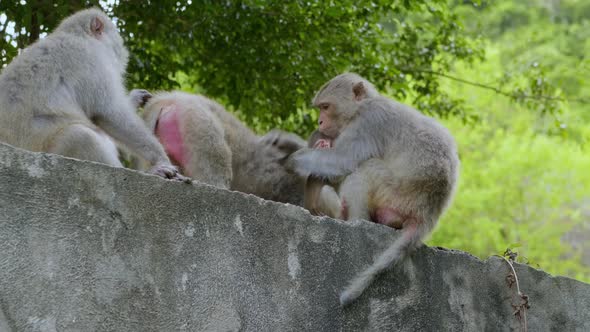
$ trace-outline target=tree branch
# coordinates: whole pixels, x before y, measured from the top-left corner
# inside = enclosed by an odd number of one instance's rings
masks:
[[[585,104],[590,104],[590,100],[582,98],[573,98],[571,99],[559,97],[539,95],[539,96],[523,94],[518,94],[507,92],[497,87],[484,84],[467,80],[444,73],[430,70],[412,69],[403,69],[404,71],[409,72],[416,72],[429,74],[443,77],[465,84],[477,87],[484,89],[490,90],[498,94],[512,98],[528,99],[541,100],[539,99],[546,100],[566,102],[573,102]]]

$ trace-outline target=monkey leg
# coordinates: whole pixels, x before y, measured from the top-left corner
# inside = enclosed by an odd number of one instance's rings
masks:
[[[116,145],[110,137],[101,131],[82,124],[72,124],[53,134],[48,152],[83,160],[88,160],[106,164],[117,167],[123,167],[118,157],[118,153]]]
[[[314,215],[326,215],[335,218],[342,219],[342,205],[339,197],[334,188],[329,185],[326,185],[324,181],[313,176],[309,176],[305,184],[304,197],[304,207],[310,211]]]
[[[396,209],[389,207],[380,207],[375,210],[371,215],[371,219],[375,222],[381,224],[397,229],[401,229],[406,221],[410,219],[409,217],[404,215]]]
[[[412,180],[406,172],[406,178],[401,180],[399,175],[386,168],[381,160],[377,160],[371,163],[373,171],[369,176],[369,186],[370,190],[369,203],[369,210],[371,221],[397,229],[405,228],[407,224],[416,222],[416,204],[418,197],[416,195],[416,189],[420,185]]]
[[[321,190],[318,204],[320,209],[327,215],[333,218],[340,219],[345,219],[346,215],[345,207],[342,202],[340,198],[334,189],[334,188],[328,185],[324,185]]]
[[[370,216],[368,207],[369,187],[365,173],[359,170],[358,170],[347,177],[340,186],[340,195],[342,206],[341,214],[343,219],[348,220],[354,220],[359,219],[370,220]]]
[[[324,215],[323,211],[318,208],[320,194],[324,185],[324,181],[313,176],[309,176],[306,181],[304,187],[304,207],[308,210],[314,215]]]
[[[391,173],[390,168],[385,161],[376,158],[368,160],[361,164],[359,168],[345,179],[341,186],[340,193],[344,212],[348,212],[348,216],[347,220],[360,219],[368,220],[395,228],[402,228],[404,223],[410,216],[405,215],[396,203],[395,197],[392,190],[397,182],[395,175]]]
[[[187,159],[183,167],[187,174],[196,180],[222,188],[229,188],[233,176],[232,163],[232,152],[225,139],[225,132],[222,125],[217,117],[210,112],[196,108],[184,112],[181,117],[181,124],[182,138],[188,152]]]

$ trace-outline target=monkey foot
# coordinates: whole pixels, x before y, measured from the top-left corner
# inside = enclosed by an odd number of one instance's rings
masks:
[[[151,173],[164,178],[173,180],[182,181],[186,183],[190,183],[188,182],[191,181],[189,177],[184,176],[178,172],[177,168],[171,165],[165,164],[161,164],[153,167],[150,171],[150,173]]]
[[[343,220],[348,220],[348,206],[345,200],[343,198],[341,201],[341,209],[340,213],[342,221]]]

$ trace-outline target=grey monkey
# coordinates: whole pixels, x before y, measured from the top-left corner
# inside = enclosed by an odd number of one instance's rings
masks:
[[[450,203],[454,194],[460,165],[455,141],[449,131],[435,120],[422,114],[410,107],[381,96],[369,81],[353,73],[346,73],[333,78],[322,87],[313,100],[313,104],[320,109],[319,131],[333,142],[330,149],[303,149],[291,155],[285,165],[302,175],[310,175],[334,186],[338,191],[339,199],[332,198],[323,201],[318,208],[333,217],[347,220],[358,219],[370,220],[401,230],[401,237],[379,256],[374,264],[358,276],[340,296],[342,305],[348,304],[361,295],[378,273],[401,260],[431,232],[441,215]]]
[[[48,152],[75,158],[99,162],[122,168],[113,138],[148,162],[151,168],[150,172],[166,178],[181,178],[176,169],[170,162],[162,147],[135,113],[134,108],[143,98],[141,90],[127,97],[123,82],[128,57],[128,53],[115,26],[104,13],[97,9],[88,9],[76,13],[65,19],[51,34],[28,47],[5,68],[0,76],[0,141],[32,151]]]

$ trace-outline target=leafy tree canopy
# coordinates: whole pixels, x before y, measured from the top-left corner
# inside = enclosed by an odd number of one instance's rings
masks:
[[[355,71],[371,80],[380,89],[389,91],[396,98],[407,101],[423,111],[444,116],[450,114],[470,118],[460,98],[452,98],[440,89],[439,81],[457,60],[471,62],[483,57],[477,38],[463,33],[458,17],[450,9],[446,0],[353,0],[331,1],[316,0],[296,1],[258,0],[230,1],[207,0],[199,1],[84,1],[60,0],[51,2],[35,0],[21,1],[3,0],[0,9],[0,65],[5,65],[22,49],[53,29],[63,18],[80,9],[92,6],[101,7],[116,21],[132,55],[129,67],[128,86],[157,90],[191,88],[215,98],[240,111],[244,119],[261,131],[278,125],[305,134],[315,125],[315,116],[302,111],[307,107],[314,93],[325,81],[344,71]],[[515,91],[523,96],[551,93],[544,81],[536,79],[542,72],[534,72],[529,79],[533,84]]]

